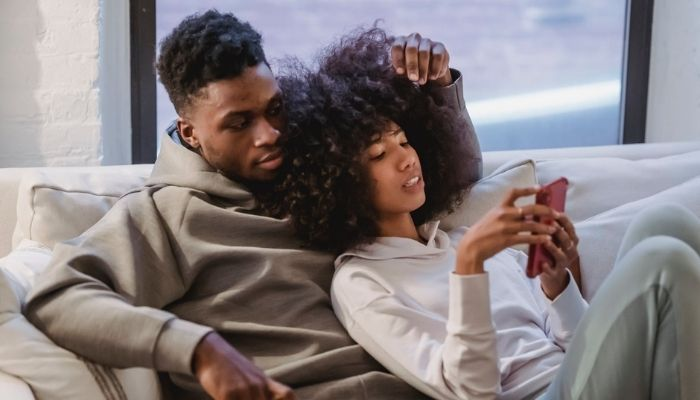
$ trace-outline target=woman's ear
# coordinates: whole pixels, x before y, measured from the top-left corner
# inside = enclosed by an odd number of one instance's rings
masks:
[[[178,118],[177,123],[177,127],[180,134],[181,139],[185,141],[191,148],[195,149],[199,149],[200,145],[195,133],[194,128],[190,122],[182,118]]]

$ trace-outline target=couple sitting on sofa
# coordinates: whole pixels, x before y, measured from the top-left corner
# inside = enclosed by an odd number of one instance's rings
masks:
[[[259,34],[230,15],[212,11],[185,19],[162,44],[157,70],[179,114],[175,140],[166,139],[147,185],[124,196],[101,221],[79,237],[55,247],[52,265],[37,283],[25,310],[28,317],[57,343],[92,360],[118,367],[143,366],[170,373],[163,381],[165,391],[177,398],[200,398],[285,399],[496,398],[619,398],[632,397],[695,398],[700,392],[695,376],[700,369],[700,350],[693,343],[700,321],[682,298],[700,286],[700,224],[680,208],[663,207],[642,214],[631,227],[621,248],[617,267],[588,308],[577,286],[577,237],[569,218],[544,206],[515,207],[515,199],[536,193],[537,187],[516,189],[473,227],[444,233],[434,220],[458,203],[466,187],[481,175],[478,145],[461,100],[459,74],[448,68],[449,56],[442,45],[415,35],[395,39],[392,47],[377,29],[347,37],[326,52],[313,72],[295,64],[277,84],[264,57]],[[543,243],[556,260],[534,281],[524,277],[523,254],[508,247],[520,243]],[[554,215],[554,227],[531,222],[532,215]]]

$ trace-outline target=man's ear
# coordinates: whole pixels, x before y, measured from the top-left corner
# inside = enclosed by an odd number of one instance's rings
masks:
[[[177,120],[177,128],[180,134],[181,139],[185,141],[190,147],[197,150],[200,146],[199,142],[194,132],[194,128],[190,122],[180,117]]]

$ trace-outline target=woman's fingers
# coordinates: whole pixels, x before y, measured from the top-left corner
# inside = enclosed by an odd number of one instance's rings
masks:
[[[566,267],[568,262],[568,258],[564,251],[560,247],[553,243],[554,242],[548,241],[550,242],[544,243],[545,248],[551,255],[555,262],[555,266],[560,265]]]
[[[550,235],[546,234],[514,234],[508,236],[505,241],[506,242],[504,247],[509,247],[514,245],[525,244],[544,244],[551,241]]]
[[[535,185],[537,186],[522,188],[515,188],[511,189],[509,193],[505,196],[503,202],[502,200],[502,205],[508,207],[513,207],[516,200],[521,197],[530,196],[536,194],[540,189],[540,185]]]
[[[557,218],[557,222],[561,225],[573,242],[575,246],[579,244],[579,240],[576,234],[574,225],[573,224],[566,214],[560,212]]]
[[[542,223],[531,220],[521,220],[519,221],[514,221],[505,225],[504,231],[507,233],[523,233],[528,232],[538,234],[546,234],[551,235],[557,232],[557,226]]]

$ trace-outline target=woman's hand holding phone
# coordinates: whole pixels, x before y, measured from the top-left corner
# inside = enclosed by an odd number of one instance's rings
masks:
[[[543,292],[550,300],[554,299],[565,289],[568,284],[568,277],[567,268],[570,268],[579,258],[577,247],[579,239],[576,235],[573,224],[567,216],[563,213],[558,213],[553,225],[551,225],[556,227],[556,232],[552,235],[553,240],[544,244],[544,246],[551,256],[554,263],[553,265],[546,261],[542,263],[542,271],[540,275],[540,280]]]
[[[518,244],[543,244],[552,242],[552,235],[557,232],[556,226],[549,225],[535,221],[534,216],[548,216],[556,219],[555,211],[548,206],[537,204],[520,207],[515,206],[515,201],[519,198],[536,194],[540,188],[536,187],[512,189],[499,205],[492,209],[467,231],[457,247],[457,262],[455,273],[465,275],[483,273],[483,262],[508,247]]]

